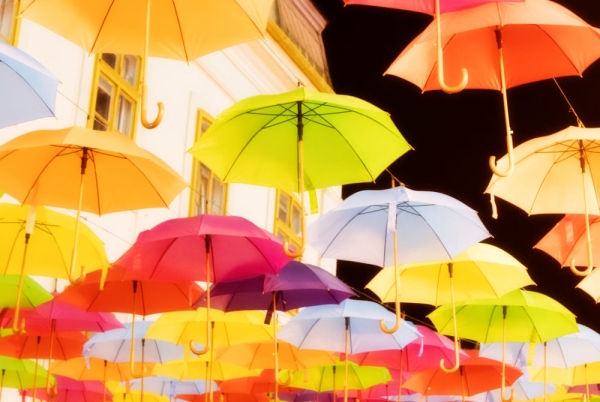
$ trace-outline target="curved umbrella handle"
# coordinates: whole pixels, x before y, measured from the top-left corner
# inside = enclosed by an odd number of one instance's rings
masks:
[[[281,381],[279,378],[279,374],[277,371],[275,374],[275,378],[278,385],[286,387],[290,385],[293,379],[292,372],[288,372],[288,377],[287,381]]]
[[[582,271],[576,268],[575,263],[575,259],[571,259],[571,261],[569,267],[570,269],[575,275],[580,276],[587,276],[591,273],[593,269],[593,265],[590,263],[586,269]]]
[[[189,347],[190,349],[194,354],[199,356],[207,353],[209,350],[210,349],[208,345],[204,346],[204,348],[202,349],[196,349],[194,345],[194,341],[190,339],[189,343]]]
[[[148,367],[145,365],[142,366],[141,374],[136,373],[135,370],[135,363],[134,361],[130,361],[130,368],[131,374],[133,378],[140,378],[145,377],[148,373]]]
[[[381,319],[380,322],[380,327],[382,331],[388,334],[391,334],[395,332],[399,329],[401,324],[400,309],[400,303],[398,299],[399,298],[396,298],[395,302],[395,306],[396,312],[395,310],[396,320],[395,325],[391,328],[388,329],[385,325],[385,320]]]
[[[68,278],[69,281],[71,285],[76,286],[81,284],[85,279],[87,274],[84,266],[82,266],[81,269],[81,273],[79,277],[73,278],[73,272],[69,273]]]
[[[455,345],[454,349],[455,353],[455,365],[449,368],[446,368],[444,364],[445,360],[446,359],[441,359],[440,363],[440,367],[443,371],[447,373],[451,373],[456,371],[458,370],[460,366],[459,353],[458,344],[455,338]]]
[[[575,259],[571,259],[570,268],[573,273],[578,276],[587,276],[592,272],[593,268],[593,261],[592,240],[590,232],[589,217],[587,202],[585,175],[586,160],[582,141],[580,139],[579,143],[580,151],[580,163],[582,174],[582,179],[583,195],[585,215],[586,233],[587,243],[586,241],[587,251],[588,265],[587,269],[583,271],[579,271],[575,266]]]
[[[301,246],[298,250],[294,251],[289,248],[289,243],[286,239],[283,244],[283,249],[285,254],[289,257],[295,259],[302,256],[305,250],[306,246],[304,237],[302,237],[302,242]]]
[[[510,131],[508,131],[506,137],[506,141],[508,153],[507,152],[509,165],[506,171],[499,171],[496,164],[496,156],[490,156],[489,161],[489,166],[492,172],[496,175],[502,177],[506,177],[512,174],[514,170],[515,164],[514,166],[513,153],[513,146],[512,135]]]
[[[504,396],[505,386],[503,382],[501,389],[501,393],[500,394],[502,402],[511,402],[513,401],[515,396],[515,392],[514,389],[511,389],[511,394],[509,398],[508,399],[504,398]]]
[[[455,372],[459,369],[460,365],[459,347],[458,340],[457,321],[456,316],[455,299],[454,295],[453,274],[453,263],[448,263],[448,267],[450,287],[451,300],[453,321],[454,337],[454,342],[455,364],[452,368],[446,368],[444,364],[445,359],[441,359],[440,363],[440,367],[444,372],[449,373]]]
[[[148,129],[152,129],[157,127],[161,123],[164,116],[164,102],[157,102],[158,112],[157,116],[153,122],[149,122],[147,118],[147,84],[143,84],[141,92],[141,111],[140,116],[141,122],[144,127]]]
[[[18,323],[19,308],[17,304],[17,307],[15,308],[15,312],[13,320],[12,329],[13,334],[20,334],[24,331],[25,325],[25,319],[22,319],[20,326]]]
[[[57,386],[56,382],[53,386],[47,386],[46,388],[46,392],[49,400],[56,398],[58,394]]]
[[[459,84],[453,87],[450,86],[445,83],[444,73],[443,58],[443,51],[441,43],[441,18],[440,13],[439,0],[436,0],[435,7],[435,14],[437,33],[437,52],[438,60],[437,64],[438,82],[441,89],[445,92],[449,94],[457,93],[463,90],[466,86],[468,82],[468,72],[465,68],[461,68],[462,78]]]

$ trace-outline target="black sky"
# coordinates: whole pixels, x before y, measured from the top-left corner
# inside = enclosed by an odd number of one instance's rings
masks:
[[[556,299],[578,316],[578,322],[600,332],[600,308],[590,296],[574,286],[581,280],[544,252],[532,248],[564,215],[527,215],[524,211],[501,199],[497,199],[499,219],[492,219],[489,196],[483,194],[491,177],[488,161],[490,154],[501,158],[506,152],[504,120],[501,92],[488,90],[467,90],[451,95],[438,91],[421,92],[415,85],[395,76],[382,76],[384,72],[409,42],[432,21],[432,17],[425,14],[367,6],[344,6],[343,0],[311,0],[329,22],[323,36],[333,87],[336,93],[355,96],[375,104],[389,113],[402,134],[415,149],[399,158],[389,169],[411,189],[441,192],[454,197],[478,211],[483,222],[494,237],[487,242],[505,250],[525,265],[537,286],[528,288]],[[510,118],[515,146],[529,139],[554,133],[577,122],[562,94],[552,79],[511,88],[507,91]],[[584,72],[582,77],[563,77],[556,80],[586,127],[600,127],[600,62],[596,61]],[[338,265],[338,277],[361,291],[380,268],[341,261]],[[600,3],[596,0],[556,0],[593,26],[600,27]],[[343,198],[359,190],[390,188],[390,175],[383,173],[376,183],[344,186]],[[404,307],[409,317],[429,323],[425,316],[433,307],[405,303]]]

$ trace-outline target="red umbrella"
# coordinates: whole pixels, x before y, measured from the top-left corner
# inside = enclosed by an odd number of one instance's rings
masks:
[[[88,341],[88,338],[80,332],[64,332],[54,335],[52,338],[48,335],[33,335],[26,333],[14,334],[0,338],[0,355],[24,359],[49,359],[66,360],[81,356],[84,344]]]
[[[439,367],[420,371],[413,373],[405,382],[403,387],[417,392],[424,396],[437,395],[462,395],[464,400],[464,396],[470,396],[494,389],[498,388],[498,383],[501,383],[502,369],[502,363],[496,360],[486,358],[478,356],[478,351],[470,350],[466,352],[472,356],[460,364],[459,370],[450,373],[446,372]],[[506,385],[510,386],[514,382],[522,375],[522,371],[513,366],[505,365],[506,375]]]
[[[112,394],[101,381],[91,381],[93,380],[81,381],[63,376],[55,375],[57,392],[55,400],[59,401],[74,402],[91,402],[112,401]],[[46,389],[42,388],[36,390],[36,397],[42,400],[51,400],[54,396],[46,394]],[[34,393],[32,389],[20,391],[21,396],[32,397]]]

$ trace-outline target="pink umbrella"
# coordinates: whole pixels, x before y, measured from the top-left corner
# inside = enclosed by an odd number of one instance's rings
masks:
[[[60,401],[77,402],[91,402],[112,401],[112,394],[101,381],[93,381],[89,380],[83,381],[77,380],[67,377],[55,375],[56,382],[57,394],[54,400]],[[47,394],[44,388],[36,390],[37,398],[44,400],[50,400],[54,397]],[[30,397],[34,395],[33,389],[28,389],[20,392],[23,397]]]
[[[281,240],[267,231],[260,228],[243,217],[206,215],[172,219],[161,223],[149,230],[140,233],[134,245],[114,263],[115,267],[125,267],[131,274],[141,278],[159,281],[203,281],[211,283],[244,278],[266,274],[275,274],[292,259],[283,252]],[[206,292],[207,319],[206,319],[207,342],[203,350],[198,351],[190,345],[193,352],[197,354],[204,354],[210,349],[210,286]]]

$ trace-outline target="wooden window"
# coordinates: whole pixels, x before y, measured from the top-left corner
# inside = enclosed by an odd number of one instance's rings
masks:
[[[227,211],[227,205],[228,185],[222,182],[209,168],[196,158],[194,158],[191,183],[192,187],[190,205],[190,216],[204,214],[225,215]],[[197,116],[195,140],[199,139],[202,134],[209,128],[213,120],[206,112],[199,110]]]
[[[301,244],[301,218],[302,210],[299,198],[295,195],[279,190],[277,190],[276,197],[275,225],[274,234],[283,240],[287,240],[291,248],[299,249]]]
[[[19,21],[16,17],[16,11],[18,10],[18,6],[19,2],[14,0],[0,0],[0,36],[1,40],[12,45],[16,44],[15,43],[16,33],[18,29]]]
[[[140,98],[140,91],[139,86],[141,66],[141,57],[129,55],[102,54],[97,56],[95,80],[92,92],[91,108],[90,115],[94,117],[87,126],[97,130],[108,130],[120,132],[134,139],[137,104]]]

